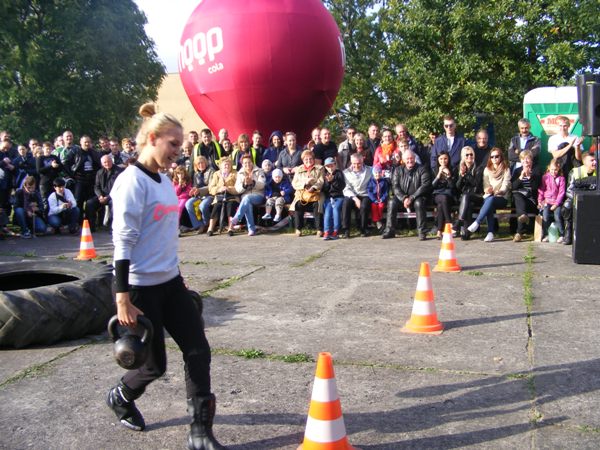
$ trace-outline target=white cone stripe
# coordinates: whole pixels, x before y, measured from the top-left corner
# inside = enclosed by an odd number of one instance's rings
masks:
[[[431,279],[430,277],[421,277],[421,275],[418,279],[416,290],[419,291],[428,291],[432,290]]]
[[[83,228],[82,231],[82,236],[91,236],[91,232],[89,228]]]
[[[442,242],[445,243],[449,243],[453,242],[452,236],[451,233],[443,233],[443,238]]]
[[[434,302],[415,300],[413,304],[412,315],[427,316],[432,315],[436,313]]]
[[[455,258],[455,251],[453,250],[442,249],[441,251],[440,249],[439,259],[444,260],[456,259]]]
[[[315,419],[309,416],[308,415],[305,433],[305,437],[312,441],[322,443],[330,443],[338,441],[342,439],[346,436],[346,432],[343,417],[335,420],[327,421]]]
[[[322,403],[334,401],[338,399],[338,395],[336,386],[335,379],[323,379],[315,377],[311,399]]]
[[[94,242],[83,242],[83,240],[80,244],[80,250],[87,250],[92,249],[94,248],[93,243]]]

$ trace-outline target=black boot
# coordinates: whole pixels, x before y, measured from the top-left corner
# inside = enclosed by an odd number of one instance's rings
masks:
[[[135,405],[134,400],[142,394],[137,395],[130,390],[121,381],[117,386],[111,389],[108,394],[106,401],[108,406],[113,410],[122,425],[134,431],[143,431],[145,427],[145,423],[142,415]]]
[[[564,225],[565,232],[564,233],[563,244],[566,245],[571,245],[572,243],[572,224],[570,221],[566,221]]]
[[[213,421],[215,415],[216,405],[215,395],[211,394],[205,397],[197,396],[192,398],[188,398],[188,412],[192,417],[191,428],[188,440],[188,446],[189,450],[227,450],[227,448],[221,445],[215,438],[212,431]]]

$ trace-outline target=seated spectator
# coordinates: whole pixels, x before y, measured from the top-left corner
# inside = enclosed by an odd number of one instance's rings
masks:
[[[137,159],[138,155],[135,149],[134,144],[132,140],[128,138],[121,139],[121,145],[122,149],[120,153],[122,161],[127,164],[130,159]]]
[[[387,239],[395,237],[395,233],[397,225],[397,213],[401,207],[406,211],[415,210],[419,240],[426,240],[426,209],[427,203],[431,189],[431,178],[430,171],[425,167],[416,163],[416,155],[410,150],[404,152],[403,157],[403,164],[397,167],[393,174],[392,183],[392,190],[393,194],[388,203],[388,208],[386,226],[382,238]]]
[[[514,205],[517,216],[517,231],[513,239],[514,242],[520,242],[525,234],[526,226],[530,222],[528,213],[537,213],[538,188],[540,183],[540,176],[537,172],[533,172],[533,158],[532,154],[528,149],[520,153],[521,166],[514,171],[511,181],[513,200]]]
[[[351,168],[344,170],[345,185],[344,192],[343,215],[343,221],[344,237],[349,239],[350,233],[350,224],[352,211],[358,211],[359,215],[359,223],[357,224],[362,237],[367,237],[367,228],[371,203],[368,193],[367,187],[372,175],[370,168],[364,167],[362,156],[354,153],[351,157]]]
[[[21,238],[29,239],[34,234],[43,234],[50,230],[46,230],[46,224],[43,219],[42,202],[41,196],[36,187],[35,177],[31,176],[27,176],[23,181],[22,188],[17,189],[15,196],[14,215],[14,220],[21,229]]]
[[[226,138],[222,140],[221,145],[221,158],[227,157],[231,160],[234,149],[230,139]],[[216,162],[219,167],[220,160],[220,158],[217,162],[216,160]]]
[[[40,180],[39,184],[40,188],[40,191],[44,205],[44,210],[48,212],[48,196],[52,194],[54,188],[53,183],[54,180],[59,177],[62,170],[62,165],[58,156],[52,154],[52,148],[50,142],[44,142],[42,147],[43,155],[37,158],[36,159],[36,167]]]
[[[433,191],[432,195],[437,209],[436,222],[437,220],[437,238],[441,240],[445,224],[452,223],[452,218],[450,208],[455,203],[455,176],[450,166],[450,160],[448,152],[442,150],[437,157],[437,173],[432,174],[433,179],[432,184]]]
[[[284,149],[283,144],[283,135],[281,131],[273,131],[269,139],[269,147],[265,149],[262,156],[264,161],[269,160],[274,165],[278,159],[280,152]]]
[[[245,155],[242,160],[242,169],[238,172],[235,187],[238,194],[241,194],[241,200],[238,208],[231,220],[228,232],[230,236],[233,234],[233,227],[239,223],[245,217],[248,230],[248,236],[253,236],[257,233],[254,218],[254,206],[262,205],[265,201],[264,192],[266,180],[264,172],[259,168],[254,166],[251,155]]]
[[[192,156],[193,150],[193,144],[189,141],[185,141],[182,146],[181,151],[181,157],[177,159],[176,164],[179,165],[184,166],[191,179],[193,176],[193,166],[192,164],[193,160]]]
[[[275,165],[277,168],[282,170],[284,174],[290,179],[293,179],[296,170],[302,163],[302,158],[301,156],[303,153],[297,145],[297,141],[296,134],[292,132],[287,132],[285,135],[285,149],[280,152],[278,159]]]
[[[271,174],[274,167],[272,162],[268,159],[263,161],[261,165],[261,168],[265,176],[266,183],[269,183],[271,180]]]
[[[490,153],[490,158],[483,173],[483,179],[484,201],[479,214],[475,221],[468,227],[468,231],[472,233],[476,232],[484,218],[487,222],[488,232],[484,240],[486,242],[493,242],[496,229],[496,222],[494,216],[498,208],[506,208],[511,189],[510,170],[508,164],[505,160],[501,149],[494,147]]]
[[[316,237],[322,237],[321,213],[322,209],[322,205],[320,201],[320,194],[324,180],[323,175],[323,167],[315,163],[315,157],[313,152],[305,149],[302,153],[302,158],[303,164],[296,168],[294,172],[294,177],[292,181],[292,186],[295,190],[295,196],[290,208],[294,213],[294,220],[296,228],[296,236],[300,237],[302,233],[301,231],[304,225],[304,215],[305,211],[312,211],[317,230]]]
[[[562,176],[559,162],[554,158],[550,163],[546,172],[542,178],[540,184],[538,191],[538,209],[542,210],[543,221],[542,224],[542,242],[548,242],[548,231],[552,214],[554,218],[554,222],[559,234],[558,243],[564,242],[564,228],[561,214],[562,204],[565,198],[566,188],[565,178]]]
[[[185,167],[186,166],[177,166],[173,172],[173,186],[178,199],[179,217],[180,227],[181,225],[181,216],[185,208],[186,203],[190,198],[190,193],[192,188],[192,184],[191,179]],[[189,231],[187,230],[181,230],[184,231]]]
[[[344,197],[345,179],[343,172],[337,168],[336,163],[334,158],[330,157],[325,160],[324,184],[323,182],[322,192],[324,196],[324,240],[335,240],[339,238],[339,233],[341,229],[342,222],[341,220]]]
[[[388,193],[390,184],[388,179],[383,177],[383,172],[380,165],[375,165],[372,170],[372,177],[369,181],[367,188],[368,194],[371,201],[371,219],[376,224],[377,229],[380,233],[383,229],[383,213],[388,200]]]
[[[114,164],[111,155],[102,155],[101,160],[102,169],[97,170],[94,185],[94,196],[86,201],[85,208],[86,218],[88,219],[91,231],[96,231],[97,217],[99,211],[104,225],[109,227],[113,217],[112,208],[112,201],[110,195],[112,188],[117,177],[124,169]]]
[[[266,199],[265,208],[265,215],[261,218],[264,220],[269,220],[272,218],[271,213],[274,206],[275,208],[276,214],[273,220],[276,223],[280,221],[283,216],[283,210],[286,204],[291,203],[294,191],[288,178],[284,176],[282,171],[278,169],[273,170],[271,180],[265,185],[265,195]]]
[[[484,165],[478,166],[475,161],[475,153],[473,148],[469,146],[465,146],[461,151],[461,158],[456,186],[457,192],[459,196],[459,204],[458,219],[454,228],[456,233],[459,232],[462,240],[469,240],[471,233],[467,227],[472,224],[473,208],[480,207],[483,203],[483,175]]]
[[[229,158],[225,157],[220,159],[220,169],[211,177],[209,187],[209,193],[213,198],[213,206],[207,232],[207,236],[213,236],[216,225],[219,224],[219,231],[224,225],[224,219],[227,218],[227,223],[229,223],[237,208],[239,203],[239,197],[235,186],[237,177],[237,173],[232,170],[232,163]]]
[[[572,245],[572,216],[573,204],[577,190],[586,190],[591,186],[596,184],[597,180],[597,162],[593,154],[587,152],[582,155],[583,166],[575,167],[570,171],[566,185],[566,198],[563,207],[562,214],[564,221],[565,232],[563,244],[568,245]]]
[[[198,230],[199,235],[207,229],[210,216],[210,209],[214,198],[209,192],[209,186],[211,178],[215,172],[213,168],[209,165],[207,159],[201,155],[194,160],[195,170],[193,178],[192,187],[190,191],[190,199],[186,202],[185,207],[189,217],[193,230]]]
[[[339,144],[337,154],[338,167],[344,170],[350,166],[350,156],[356,152],[356,148],[354,138],[357,130],[353,127],[347,127],[345,132],[346,134],[346,139]]]
[[[76,204],[75,198],[70,190],[65,187],[66,184],[63,178],[57,178],[53,180],[54,192],[49,196],[48,201],[49,205],[48,220],[49,225],[57,235],[59,234],[61,226],[68,226],[69,234],[76,234],[79,228],[78,225],[80,212]]]
[[[380,146],[376,150],[374,156],[374,165],[380,165],[383,171],[384,177],[391,179],[394,167],[400,163],[399,159],[401,156],[397,148],[397,144],[393,137],[393,132],[389,129],[385,129],[382,133]]]

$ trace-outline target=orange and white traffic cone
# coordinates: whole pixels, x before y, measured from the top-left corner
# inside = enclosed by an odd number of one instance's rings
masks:
[[[303,442],[297,450],[359,450],[348,443],[340,401],[338,396],[331,354],[327,352],[319,353],[311,400]]]
[[[83,222],[81,238],[80,243],[80,250],[79,255],[74,259],[79,260],[88,260],[93,259],[97,257],[88,220],[86,218]]]
[[[440,335],[443,331],[443,324],[438,320],[434,302],[434,296],[431,283],[430,267],[428,263],[423,262],[420,267],[420,271],[415,295],[411,317],[400,331],[407,333],[429,334]]]
[[[456,258],[454,241],[452,233],[452,225],[446,222],[442,242],[437,265],[434,267],[433,271],[438,272],[460,272],[461,268],[458,264]]]

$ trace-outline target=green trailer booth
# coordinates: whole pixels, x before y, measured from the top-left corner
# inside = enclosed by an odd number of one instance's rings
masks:
[[[564,87],[544,87],[533,89],[525,94],[523,105],[523,116],[531,121],[531,133],[536,136],[540,137],[542,142],[542,150],[539,159],[540,167],[544,172],[546,166],[552,158],[547,146],[549,137],[558,132],[557,116],[565,116],[569,118],[571,126],[570,133],[576,135],[581,136],[583,128],[579,121],[578,109],[577,90],[576,86],[568,86]],[[589,150],[591,143],[591,138],[587,137],[584,141],[584,149]]]

